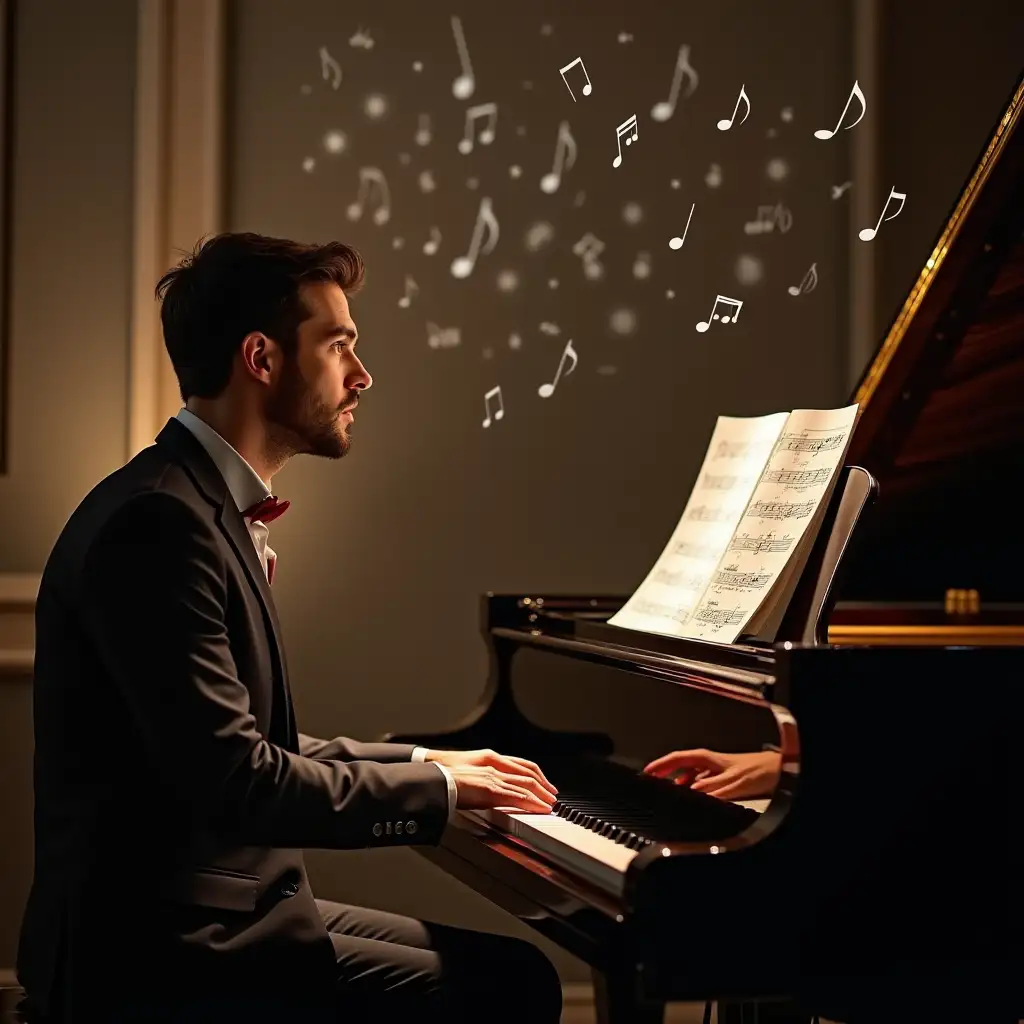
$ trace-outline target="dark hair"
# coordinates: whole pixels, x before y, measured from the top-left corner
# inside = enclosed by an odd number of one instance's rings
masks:
[[[332,281],[351,294],[361,287],[365,268],[358,251],[338,241],[317,246],[253,233],[222,233],[202,242],[159,281],[155,293],[161,301],[161,318],[165,344],[177,378],[183,403],[192,396],[212,398],[221,394],[229,382],[234,356],[246,334],[259,330],[278,342],[289,356],[295,356],[298,327],[310,314],[299,295],[300,285],[312,281]]]

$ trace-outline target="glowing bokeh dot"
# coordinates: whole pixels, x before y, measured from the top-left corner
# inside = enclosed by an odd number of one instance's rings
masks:
[[[612,332],[621,336],[625,336],[634,333],[637,327],[637,318],[635,312],[630,309],[623,307],[613,311],[610,315],[609,320],[609,326]]]
[[[522,345],[522,340],[519,334],[513,333],[509,335],[508,343],[510,348],[514,350],[520,349]]]
[[[670,300],[675,298],[675,291],[671,289],[666,289],[666,298]]]
[[[756,257],[748,254],[744,254],[738,257],[735,266],[735,275],[738,282],[745,285],[752,285],[760,283],[764,276],[764,266],[762,261]]]
[[[679,189],[681,186],[681,181],[677,178],[673,178],[670,183],[673,189]]]
[[[524,237],[526,248],[530,251],[536,252],[552,241],[554,237],[554,228],[550,223],[542,221],[533,224],[527,230]]]
[[[400,153],[398,158],[400,163],[404,166],[407,166],[411,161],[411,155],[406,152]]]
[[[791,122],[793,119],[793,111],[791,107],[787,107],[782,110],[780,115],[782,120],[786,122]]]
[[[367,96],[364,102],[364,111],[369,118],[378,119],[386,114],[388,106],[386,98],[380,94],[372,94]]]
[[[328,152],[337,154],[343,152],[347,145],[347,138],[343,132],[336,130],[332,130],[325,133],[323,140],[324,147]]]
[[[422,61],[417,60],[413,62],[412,66],[412,70],[417,73],[422,72],[424,66]]]
[[[497,276],[497,286],[500,291],[504,293],[510,293],[515,291],[519,286],[519,277],[516,271],[511,269],[506,269],[499,272]]]
[[[397,236],[392,240],[392,246],[395,250],[399,250],[403,248],[405,243],[404,238]]]
[[[785,179],[789,173],[789,166],[787,162],[781,158],[773,158],[768,163],[766,167],[766,174],[768,178],[774,181],[780,181]]]
[[[306,157],[303,161],[302,165],[304,172],[310,173],[314,170],[315,166],[315,159],[311,157]]]
[[[510,178],[517,179],[522,176],[522,168],[518,165],[512,165],[509,169]]]
[[[624,205],[622,212],[622,216],[625,223],[632,225],[639,224],[643,219],[643,211],[641,206],[635,202],[629,202]]]
[[[548,285],[549,289],[556,290],[559,286],[559,280],[556,278],[550,278],[548,281]]]

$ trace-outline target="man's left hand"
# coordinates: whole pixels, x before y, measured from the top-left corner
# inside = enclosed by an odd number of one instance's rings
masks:
[[[499,754],[490,749],[466,751],[427,750],[424,760],[436,762],[446,767],[473,766],[493,767],[503,772],[515,775],[526,775],[531,776],[550,792],[553,800],[557,795],[557,790],[534,762],[518,757]]]

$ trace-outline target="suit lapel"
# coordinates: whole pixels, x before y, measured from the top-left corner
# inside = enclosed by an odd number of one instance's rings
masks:
[[[219,470],[202,445],[188,429],[176,419],[171,418],[156,438],[157,443],[165,447],[190,475],[205,498],[215,507],[217,523],[234,551],[262,608],[266,628],[270,637],[274,679],[276,684],[275,703],[283,708],[286,728],[291,748],[298,749],[282,634],[271,590],[251,536]]]

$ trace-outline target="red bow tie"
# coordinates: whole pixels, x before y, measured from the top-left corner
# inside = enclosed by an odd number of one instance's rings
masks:
[[[267,525],[281,515],[289,508],[290,504],[289,500],[281,500],[272,495],[242,511],[243,517],[252,521],[259,521]]]

